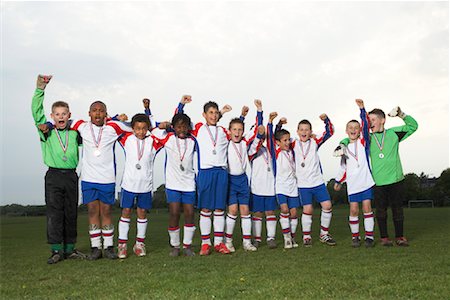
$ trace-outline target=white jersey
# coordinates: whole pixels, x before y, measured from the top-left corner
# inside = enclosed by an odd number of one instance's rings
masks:
[[[78,131],[83,140],[82,155],[82,161],[81,180],[87,182],[107,184],[111,183],[115,183],[116,170],[115,165],[114,149],[115,143],[120,135],[131,131],[131,128],[118,121],[108,121],[102,126],[97,126],[90,122],[86,122],[82,120],[72,122],[71,128]]]
[[[229,138],[227,130],[221,126],[209,126],[202,123],[196,124],[192,133],[196,138],[198,146],[199,154],[198,152],[199,162],[199,169],[207,169],[217,167],[227,168],[227,152],[229,144]]]
[[[346,153],[348,157],[344,163],[342,163],[337,176],[336,181],[340,183],[347,182],[347,191],[349,195],[355,194],[366,190],[375,185],[371,172],[370,167],[370,163],[364,144],[364,138],[359,138],[355,143],[351,143],[347,146]]]
[[[251,183],[250,185],[252,194],[260,196],[275,196],[275,179],[272,160],[271,156],[267,148],[260,143],[260,145],[256,154],[251,161]]]
[[[228,151],[228,171],[230,175],[241,175],[246,173],[247,168],[251,168],[250,167],[249,159],[257,153],[258,147],[260,147],[260,142],[261,136],[256,136],[255,138],[256,131],[254,131],[254,135],[250,136],[249,140],[243,139],[238,143],[231,141],[229,142]]]
[[[133,133],[127,133],[119,139],[119,144],[124,148],[126,158],[124,172],[121,187],[127,191],[135,193],[147,193],[153,191],[153,172],[154,160],[156,153],[161,147],[161,145],[157,139],[148,133],[146,137],[142,140],[138,139]]]
[[[291,197],[297,197],[298,193],[296,173],[294,155],[292,150],[286,150],[276,149],[276,166],[275,189],[277,194],[285,195]]]

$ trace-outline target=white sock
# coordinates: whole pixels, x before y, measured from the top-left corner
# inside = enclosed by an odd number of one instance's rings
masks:
[[[331,222],[332,214],[332,210],[323,210],[322,208],[321,215],[321,225],[320,236],[327,234],[328,234],[329,228]]]
[[[128,239],[128,234],[130,226],[130,218],[127,218],[121,217],[119,221],[118,227],[119,232],[118,241],[119,245],[121,243],[127,243]]]
[[[258,217],[253,217],[252,220],[253,233],[255,240],[261,242],[262,228],[262,218]]]
[[[237,217],[238,216],[232,215],[228,213],[226,219],[226,229],[225,234],[226,242],[232,242],[233,240],[233,233]]]
[[[353,237],[359,237],[359,217],[357,216],[349,216],[349,225],[351,230],[352,236]]]
[[[102,231],[101,229],[103,240],[103,245],[104,249],[113,246],[114,230],[114,228],[112,224],[107,225],[103,226]]]
[[[145,241],[147,226],[148,222],[147,219],[139,219],[138,217],[137,222],[137,231],[136,242],[139,243],[144,243]]]
[[[215,246],[221,243],[223,243],[224,232],[225,226],[225,212],[223,211],[214,211],[214,218],[213,222],[214,232],[214,244]]]
[[[211,229],[211,212],[207,212],[201,211],[200,214],[200,222],[199,220],[201,236],[202,240],[202,244],[207,244],[211,245],[210,237]]]
[[[290,218],[291,234],[292,237],[295,238],[295,236],[298,224],[298,217],[292,217],[294,218]]]
[[[374,217],[373,212],[368,212],[370,213],[364,213],[364,225],[366,238],[374,239],[373,235],[374,225]]]
[[[301,218],[303,235],[303,239],[311,239],[311,234],[312,218],[312,214],[309,214],[303,213]]]
[[[280,213],[280,218],[279,220],[282,230],[283,235],[286,239],[289,235],[289,239],[291,237],[290,234],[290,226],[289,217],[289,213],[285,214],[286,213]]]
[[[276,217],[275,215],[270,215],[272,216],[266,216],[266,222],[267,236],[267,240],[275,239],[277,218]]]
[[[179,248],[180,246],[180,230],[179,226],[175,226],[177,227],[169,227],[168,230],[170,240],[170,244],[172,247]]]
[[[183,246],[184,248],[188,248],[191,246],[193,238],[196,228],[194,224],[186,224],[184,225],[183,242]]]
[[[244,242],[247,241],[251,242],[251,232],[252,226],[251,215],[243,215],[245,216],[241,216],[241,223],[243,240]]]
[[[101,248],[101,229],[95,229],[93,230],[89,230],[90,240],[92,249],[93,248]]]

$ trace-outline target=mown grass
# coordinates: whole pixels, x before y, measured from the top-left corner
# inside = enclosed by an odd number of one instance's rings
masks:
[[[237,253],[227,256],[215,254],[208,257],[168,257],[167,212],[150,213],[147,240],[148,256],[143,258],[131,257],[122,261],[112,261],[104,259],[97,261],[66,261],[53,265],[47,265],[46,260],[49,254],[45,231],[45,217],[21,217],[1,218],[1,295],[3,299],[41,299],[45,298],[70,299],[123,299],[146,298],[162,299],[261,298],[285,298],[390,299],[394,298],[413,299],[448,299],[450,292],[450,261],[448,231],[450,223],[450,208],[428,208],[406,209],[406,233],[412,245],[408,248],[384,248],[378,245],[371,249],[351,249],[346,206],[334,210],[332,232],[339,245],[330,248],[316,241],[312,248],[300,248],[287,251],[282,249],[280,232],[278,237],[279,249],[271,250],[264,245],[255,253],[247,253],[242,250],[240,241],[236,238]],[[79,215],[79,241],[77,245],[80,250],[88,252],[87,215]],[[317,211],[314,216],[314,232],[317,237],[319,216]],[[199,234],[197,230],[195,241],[195,251],[199,249]],[[135,233],[133,227],[130,233],[132,238]]]

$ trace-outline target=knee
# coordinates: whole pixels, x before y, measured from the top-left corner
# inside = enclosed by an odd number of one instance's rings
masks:
[[[126,218],[130,218],[131,216],[131,209],[129,208],[124,208],[122,211],[122,217]]]

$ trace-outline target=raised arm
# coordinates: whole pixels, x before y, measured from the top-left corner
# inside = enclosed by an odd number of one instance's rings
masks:
[[[407,115],[401,110],[399,106],[396,106],[388,115],[391,117],[400,117],[405,123],[405,125],[391,128],[397,135],[400,142],[404,140],[414,133],[418,128],[418,124],[416,120],[412,117],[408,115]]]
[[[262,140],[264,136],[265,132],[265,128],[263,125],[259,125],[257,129],[257,133],[255,137],[251,140],[248,146],[247,151],[249,159],[250,160],[254,159],[253,158],[257,153],[261,147],[262,145]]]
[[[323,134],[319,139],[315,138],[314,138],[318,146],[318,148],[334,134],[334,128],[330,120],[326,114],[322,114],[318,117],[325,123],[325,130]]]
[[[361,131],[363,140],[363,144],[366,149],[370,149],[370,137],[369,132],[370,124],[369,126],[370,121],[369,120],[368,115],[365,109],[363,100],[361,99],[356,99],[355,101],[358,106],[360,110],[361,126]]]

